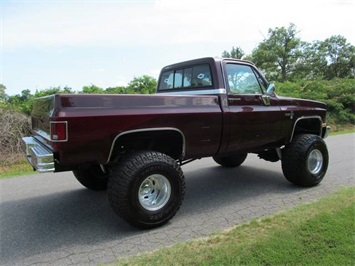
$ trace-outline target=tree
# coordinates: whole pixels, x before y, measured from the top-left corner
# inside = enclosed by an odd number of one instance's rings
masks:
[[[128,89],[124,86],[118,86],[116,87],[110,87],[105,89],[105,93],[114,94],[127,94],[129,93]]]
[[[355,46],[348,43],[345,37],[338,35],[336,36],[332,36],[324,41],[320,43],[319,47],[321,52],[327,63],[327,66],[324,75],[326,79],[341,78],[355,78]]]
[[[268,30],[268,38],[259,44],[257,48],[253,50],[251,58],[259,67],[265,71],[268,78],[274,80],[282,81],[283,82],[289,80],[291,75],[296,68],[299,59],[302,53],[300,47],[301,43],[300,39],[296,37],[297,33],[296,27],[294,24],[290,24],[288,28],[283,27]]]
[[[134,79],[133,80],[129,82],[128,87],[130,93],[137,94],[151,94],[155,92],[156,91],[157,83],[156,79],[152,77],[147,75],[144,75],[140,77],[134,77]]]
[[[6,89],[6,87],[2,84],[0,84],[0,111],[3,107],[4,109],[7,105],[7,99],[8,97],[5,91]]]
[[[72,88],[66,86],[63,88],[62,89],[59,85],[58,87],[52,87],[42,90],[36,90],[34,97],[41,97],[55,94],[64,93],[73,93]]]
[[[323,79],[324,77],[325,70],[327,66],[327,62],[324,56],[321,55],[320,48],[321,41],[315,41],[312,43],[304,42],[303,41],[301,45],[302,49],[302,54],[298,60],[298,63],[296,67],[294,75],[293,75],[295,80],[308,80]]]
[[[239,47],[236,47],[236,48],[233,46],[231,51],[229,52],[226,51],[226,50],[222,53],[222,57],[225,58],[230,58],[241,59],[245,54],[243,50]]]
[[[5,91],[6,89],[6,87],[2,84],[0,84],[0,101],[5,100],[7,96]]]
[[[29,115],[31,112],[33,95],[32,95],[30,90],[26,89],[28,90],[22,90],[21,94],[14,95],[12,96],[8,96],[6,100],[6,109],[15,110],[23,113]]]
[[[326,39],[323,41],[315,41],[311,43],[304,43],[303,48],[302,65],[298,70],[308,79],[327,79],[329,80],[335,78],[355,78],[355,47],[349,43],[348,44],[345,37],[338,35]]]
[[[82,90],[82,93],[97,94],[101,94],[105,93],[105,90],[104,89],[92,84],[89,86],[84,86]]]

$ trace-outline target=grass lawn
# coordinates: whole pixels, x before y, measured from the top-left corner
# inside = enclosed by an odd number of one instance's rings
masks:
[[[355,240],[354,236],[355,226],[355,187],[350,188],[344,188],[337,192],[318,201],[295,208],[261,220],[254,220],[250,223],[238,226],[230,230],[215,233],[207,238],[180,244],[158,250],[154,252],[127,258],[120,258],[115,265],[247,265],[355,265]]]
[[[36,173],[35,171],[34,173],[32,166],[28,163],[26,159],[24,159],[22,160],[10,165],[1,165],[0,163],[0,178],[12,177],[16,176],[25,175]]]
[[[344,134],[355,133],[355,130],[353,125],[352,127],[350,127],[346,129],[339,131],[332,132],[331,130],[330,135],[331,136],[342,135]]]

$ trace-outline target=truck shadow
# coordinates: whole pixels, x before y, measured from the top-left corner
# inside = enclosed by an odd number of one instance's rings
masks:
[[[225,168],[218,166],[193,171],[186,174],[186,192],[185,201],[190,202],[184,206],[188,215],[196,210],[207,211],[211,208],[218,208],[227,205],[231,205],[231,202],[237,203],[248,201],[253,198],[262,196],[269,193],[274,194],[285,194],[302,190],[302,188],[296,187],[286,180],[281,171],[275,171],[260,169],[250,166],[242,166],[235,168]]]
[[[59,248],[79,244],[87,245],[96,244],[106,239],[110,239],[110,234],[119,233],[121,229],[126,235],[130,232],[135,232],[133,228],[127,225],[116,216],[110,208],[105,192],[94,193],[84,188],[16,201],[1,203],[1,224],[1,264],[16,260],[17,257],[27,257],[36,254],[50,252]],[[117,228],[117,220],[119,224],[119,228]]]
[[[2,263],[8,263],[15,260],[33,256],[37,254],[50,252],[54,250],[67,249],[77,245],[87,250],[91,246],[112,241],[122,241],[128,238],[143,236],[152,231],[141,231],[130,226],[113,212],[108,202],[106,192],[93,192],[83,188],[15,201],[3,202],[0,207],[1,211],[1,257]],[[296,192],[300,189],[292,185],[277,171],[254,168],[247,165],[232,169],[228,169],[213,165],[192,170],[188,169],[184,170],[186,179],[186,194],[182,207],[175,218],[166,226],[153,230],[167,232],[174,227],[175,219],[182,220],[188,217],[190,218],[200,213],[208,213],[214,209],[229,205],[237,205],[241,202],[252,201],[254,197],[259,197],[268,193],[286,194]]]

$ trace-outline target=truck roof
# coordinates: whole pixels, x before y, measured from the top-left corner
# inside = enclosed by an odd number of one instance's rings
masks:
[[[232,61],[249,64],[253,65],[255,64],[250,61],[241,59],[230,58],[214,57],[202,57],[204,58],[199,58],[191,60],[181,62],[165,66],[164,68],[163,66],[162,72],[167,70],[174,69],[186,66],[187,65],[193,65],[203,63],[214,63],[224,61]]]

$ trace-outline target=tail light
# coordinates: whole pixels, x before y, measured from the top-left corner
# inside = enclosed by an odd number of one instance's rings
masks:
[[[52,141],[67,141],[68,139],[68,134],[67,121],[51,121],[50,124],[50,136]]]

